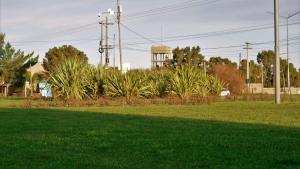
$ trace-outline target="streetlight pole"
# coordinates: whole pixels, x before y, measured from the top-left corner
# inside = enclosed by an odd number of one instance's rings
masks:
[[[289,57],[289,19],[290,19],[295,16],[299,14],[300,14],[300,11],[296,12],[284,18],[286,18],[286,23],[287,29],[286,27],[287,31],[287,56],[288,72],[288,86],[289,96],[291,96],[291,91],[290,76],[290,72]]]
[[[289,54],[289,19],[290,19],[295,16],[299,14],[300,14],[300,11],[296,12],[290,15],[286,16],[282,16],[278,14],[278,16],[286,20],[286,38],[287,44],[286,48],[287,58],[287,74],[288,92],[290,98],[291,95],[291,89],[290,74],[290,64],[289,59],[290,61]],[[269,12],[267,13],[274,14],[273,12]]]
[[[274,28],[275,46],[275,50],[274,48],[275,54],[275,102],[276,104],[280,104],[281,103],[280,88],[281,88],[280,83],[280,58],[279,41],[279,4],[278,0],[274,0]]]

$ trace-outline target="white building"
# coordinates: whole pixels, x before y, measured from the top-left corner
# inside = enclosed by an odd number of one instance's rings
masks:
[[[129,63],[125,63],[123,64],[122,65],[122,69],[123,67],[122,73],[126,73],[131,70],[131,65]],[[121,69],[119,64],[118,67],[119,71]]]

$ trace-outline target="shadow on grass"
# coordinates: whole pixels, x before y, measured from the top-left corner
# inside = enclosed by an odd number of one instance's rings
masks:
[[[300,160],[296,161],[298,160],[281,160],[277,163],[280,165],[284,166],[288,166],[298,168],[300,167]]]
[[[231,123],[212,121],[194,120],[174,118],[151,117],[128,115],[105,114],[89,112],[80,112],[44,109],[0,109],[0,160],[1,168],[127,168],[168,169],[203,168],[279,168],[300,168],[300,129],[274,126]]]

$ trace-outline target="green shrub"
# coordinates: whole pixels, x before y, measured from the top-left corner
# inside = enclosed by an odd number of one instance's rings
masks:
[[[115,98],[118,97],[124,97],[128,103],[134,98],[144,98],[161,97],[169,95],[176,95],[182,99],[185,99],[195,95],[200,96],[219,95],[223,87],[222,83],[214,77],[209,75],[205,76],[200,69],[193,67],[187,67],[183,66],[172,69],[150,71],[138,70],[130,71],[123,75],[119,70],[113,69],[106,69],[100,66],[96,67],[90,65],[85,62],[76,59],[74,60],[66,60],[57,66],[57,68],[50,75],[50,80],[55,96],[68,100],[78,100],[94,98],[95,99],[101,96],[107,96]]]
[[[194,68],[190,67],[180,66],[182,67],[178,67],[175,69],[170,81],[171,89],[172,93],[175,94],[181,98],[186,98],[190,96],[194,93],[196,92],[197,78],[197,73],[196,73]]]
[[[148,80],[150,85],[150,89],[152,94],[152,96],[162,97],[167,95],[170,93],[171,89],[170,82],[171,76],[172,74],[170,70],[165,70],[159,71],[155,70],[153,71],[149,71],[148,74]]]
[[[177,67],[172,74],[171,78],[170,83],[171,92],[176,95],[183,99],[185,99],[193,95],[207,96],[208,95],[219,95],[223,87],[222,83],[219,80],[212,76],[203,74],[203,72],[199,69],[194,67],[186,66],[180,66],[182,67]]]
[[[128,103],[129,102],[130,102],[133,97],[150,97],[152,94],[150,90],[150,85],[147,80],[147,74],[143,71],[131,71],[125,74],[123,74],[118,70],[111,70],[106,73],[106,74],[104,82],[104,89],[105,93],[107,96],[116,97],[125,97]]]
[[[76,99],[80,100],[90,98],[94,96],[97,90],[97,86],[94,78],[96,70],[93,66],[90,65],[86,62],[76,59],[66,59],[60,64],[56,66],[55,71],[51,72],[49,76],[50,76],[50,82],[52,86],[55,96],[68,100]]]

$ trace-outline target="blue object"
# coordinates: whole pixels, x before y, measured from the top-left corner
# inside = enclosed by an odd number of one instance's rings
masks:
[[[52,93],[50,84],[46,83],[39,83],[39,88],[40,94],[44,97],[52,97]]]

